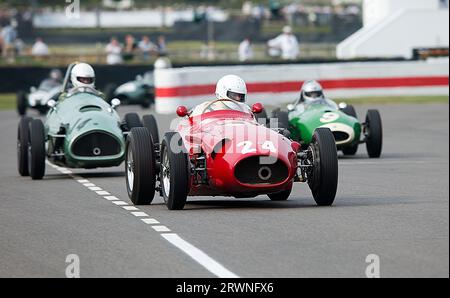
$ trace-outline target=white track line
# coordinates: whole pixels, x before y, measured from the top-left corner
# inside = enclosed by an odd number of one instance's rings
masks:
[[[146,224],[151,225],[152,229],[160,234],[163,238],[186,254],[195,261],[211,273],[220,278],[239,278],[239,276],[230,271],[199,249],[183,239],[175,233],[166,233],[171,231],[167,226],[161,225],[159,221],[153,218],[150,218],[147,213],[139,211],[139,209],[133,206],[129,206],[128,202],[122,201],[117,197],[110,195],[110,193],[92,183],[88,180],[73,174],[70,170],[52,164],[48,161],[45,161],[48,165],[60,172],[67,175],[90,190],[94,191],[105,199],[116,205],[121,207],[126,210]]]
[[[152,225],[153,224],[160,224],[160,222],[155,219],[151,218],[143,218],[145,219],[141,219],[144,223]]]
[[[153,229],[157,232],[170,232],[171,230],[167,227],[163,225],[159,225],[155,226],[152,226]]]
[[[192,258],[209,271],[220,278],[238,278],[238,276],[227,269],[222,265],[210,257],[205,253],[188,242],[184,240],[175,233],[162,233],[161,236]]]
[[[127,205],[129,204],[123,201],[119,201],[121,200],[117,201],[112,201],[112,203],[118,206],[122,206]]]
[[[97,194],[101,196],[106,196],[110,195],[110,193],[106,191],[96,191]]]
[[[88,188],[92,191],[102,191],[102,188],[95,186],[94,187],[90,187]]]
[[[128,211],[138,211],[139,209],[133,206],[123,206],[122,208]]]
[[[131,214],[137,217],[149,217],[149,215],[144,212],[131,212]]]

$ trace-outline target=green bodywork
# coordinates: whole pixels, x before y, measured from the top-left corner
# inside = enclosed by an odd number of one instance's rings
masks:
[[[114,92],[113,96],[129,104],[137,104],[145,106],[149,106],[150,104],[154,103],[154,86],[153,73],[149,72],[141,76],[137,76],[136,80],[128,82],[118,87]]]
[[[57,164],[61,164],[70,168],[90,168],[118,166],[124,161],[124,136],[119,115],[99,94],[88,92],[79,92],[72,95],[66,93],[62,94],[56,106],[49,111],[44,125],[47,138],[47,155],[50,160]],[[120,153],[107,156],[78,156],[73,153],[72,146],[78,139],[92,133],[100,133],[108,135],[115,139],[120,147]]]
[[[289,118],[290,130],[292,138],[299,141],[303,144],[308,145],[311,141],[315,130],[320,127],[327,127],[332,130],[338,131],[342,129],[349,133],[353,133],[351,140],[340,144],[337,142],[338,147],[351,146],[359,143],[361,135],[362,128],[360,123],[357,119],[342,112],[334,102],[328,100],[320,103],[312,104],[297,104],[294,109],[289,112]]]

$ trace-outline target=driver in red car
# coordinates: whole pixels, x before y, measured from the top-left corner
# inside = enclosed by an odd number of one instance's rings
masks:
[[[197,106],[193,109],[191,115],[196,116],[206,113],[219,110],[235,110],[244,112],[249,113],[253,113],[249,106],[245,104],[247,93],[247,89],[246,84],[244,80],[238,76],[234,75],[227,75],[219,80],[216,86],[216,96],[217,100],[211,101],[206,102]]]

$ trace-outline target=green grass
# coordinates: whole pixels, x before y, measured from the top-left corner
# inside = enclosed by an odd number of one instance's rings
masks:
[[[13,94],[0,94],[0,110],[10,110],[15,109],[16,105],[15,95]]]
[[[369,97],[349,99],[348,100],[344,99],[336,100],[338,102],[342,101],[347,103],[356,105],[373,104],[420,104],[443,103],[449,104],[449,96],[406,96],[398,97],[392,96],[394,97]],[[14,94],[0,94],[0,110],[11,110],[15,109],[16,105],[16,100]]]

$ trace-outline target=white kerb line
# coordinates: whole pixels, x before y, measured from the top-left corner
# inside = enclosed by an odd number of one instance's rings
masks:
[[[238,278],[240,277],[227,269],[222,265],[210,257],[205,253],[188,242],[184,240],[175,233],[162,233],[161,236],[185,253],[202,266],[209,271],[215,275],[220,278]]]

